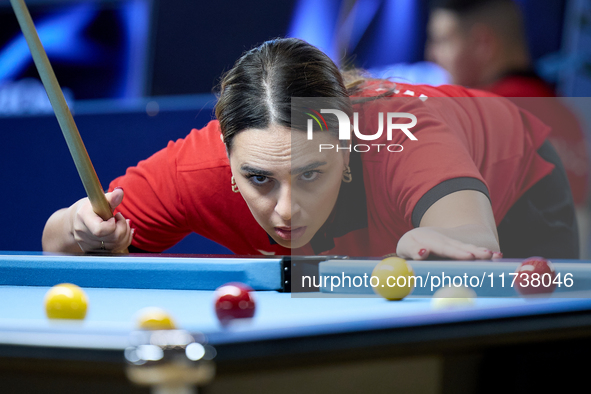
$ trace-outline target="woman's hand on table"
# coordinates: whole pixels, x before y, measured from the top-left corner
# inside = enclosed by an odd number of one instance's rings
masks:
[[[400,240],[397,247],[397,256],[404,258],[418,260],[424,260],[432,255],[457,260],[467,260],[501,258],[502,254],[497,251],[493,251],[486,248],[459,241],[443,233],[450,229],[440,229],[425,227],[419,227],[407,232]],[[470,231],[470,229],[465,230]]]

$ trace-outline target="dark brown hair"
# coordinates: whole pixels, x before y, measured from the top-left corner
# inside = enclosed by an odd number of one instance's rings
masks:
[[[291,113],[291,97],[314,97],[343,98],[338,101],[340,109],[347,113],[352,113],[348,92],[339,69],[330,58],[317,48],[300,39],[285,38],[268,41],[244,54],[222,78],[219,98],[214,112],[219,121],[226,146],[230,153],[234,136],[241,131],[252,128],[263,129],[273,124],[286,127],[302,128],[292,124]]]

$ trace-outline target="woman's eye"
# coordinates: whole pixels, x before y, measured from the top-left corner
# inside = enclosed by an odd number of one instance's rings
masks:
[[[257,175],[251,175],[247,178],[249,178],[250,182],[257,186],[263,185],[269,181],[269,179],[267,176]]]
[[[313,181],[318,177],[319,173],[318,171],[308,171],[303,173],[302,172],[301,179],[307,182],[309,182]]]

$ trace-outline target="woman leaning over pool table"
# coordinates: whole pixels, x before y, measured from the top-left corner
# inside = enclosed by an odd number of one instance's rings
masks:
[[[166,250],[194,231],[223,245],[238,254],[335,254],[355,256],[381,256],[394,252],[403,258],[422,259],[437,256],[460,260],[504,257],[544,256],[570,258],[578,257],[577,231],[572,200],[561,163],[546,138],[550,130],[533,116],[490,94],[454,86],[413,86],[343,74],[324,53],[304,41],[288,38],[269,41],[245,53],[223,78],[214,120],[200,130],[194,130],[185,138],[172,143],[112,182],[107,198],[117,215],[105,222],[93,212],[87,197],[53,214],[45,226],[42,243],[45,251],[76,252],[97,250],[158,252]],[[379,111],[414,113],[419,123],[410,130],[416,141],[400,130],[370,143],[403,147],[402,152],[394,153],[383,150],[358,153],[334,133],[337,116],[324,115],[328,131],[315,131],[310,141],[303,122],[292,125],[291,97],[333,97],[339,110],[347,114],[360,111],[362,119],[377,119]],[[365,135],[375,133],[378,124],[361,121],[360,128]],[[317,149],[322,143],[335,149]]]

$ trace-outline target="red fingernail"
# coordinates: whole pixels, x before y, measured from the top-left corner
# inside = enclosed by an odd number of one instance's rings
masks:
[[[418,253],[420,257],[421,255],[421,257],[426,253],[426,249],[422,248],[424,249],[421,249]]]

